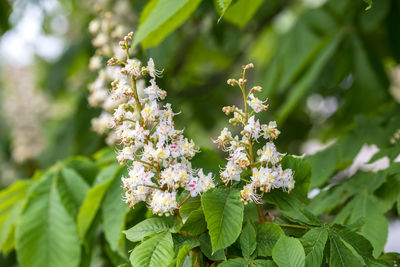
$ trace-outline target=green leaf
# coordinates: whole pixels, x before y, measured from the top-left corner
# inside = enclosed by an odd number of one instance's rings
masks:
[[[81,177],[85,179],[86,182],[90,185],[92,184],[98,172],[98,166],[94,162],[87,158],[82,156],[75,156],[63,161],[63,164],[77,172]],[[113,150],[114,159],[115,161],[115,153]]]
[[[243,228],[242,232],[240,236],[240,244],[242,251],[243,257],[246,259],[250,259],[251,254],[252,255],[256,248],[256,232],[253,226],[250,222],[247,222],[245,226]]]
[[[388,263],[390,267],[391,266],[395,266],[396,264],[399,265],[400,263],[400,253],[397,253],[393,252],[391,253],[386,253],[380,256],[380,259]]]
[[[133,242],[141,241],[143,238],[155,233],[159,233],[168,230],[170,227],[167,222],[164,218],[154,217],[145,220],[137,224],[128,230],[124,231],[124,235],[125,234],[127,239]]]
[[[182,231],[187,232],[193,235],[197,235],[203,233],[206,229],[206,223],[203,211],[200,209],[192,212],[186,221],[181,229]]]
[[[365,218],[365,223],[361,229],[361,234],[367,238],[371,243],[374,249],[373,253],[375,257],[379,256],[383,250],[385,244],[387,240],[388,232],[388,222],[386,218],[382,213],[382,210],[379,209],[376,198],[372,195],[368,193],[367,189],[363,189],[351,202],[349,202],[346,207],[349,218],[346,222],[347,224],[351,224],[355,222],[361,218]],[[345,209],[341,210],[345,212]],[[339,212],[338,216],[341,214]]]
[[[302,236],[300,240],[303,245],[306,257],[305,262],[305,266],[316,267],[320,267],[322,263],[324,252],[325,245],[328,237],[328,231],[324,228],[316,228],[309,230],[306,234]]]
[[[369,10],[372,6],[372,0],[363,0],[364,2],[368,4],[368,5],[365,9],[365,10]]]
[[[180,216],[181,216],[184,223],[186,222],[192,212],[201,208],[201,200],[199,196],[193,198],[191,197],[186,201],[184,203],[180,208],[179,210]]]
[[[9,213],[6,219],[2,224],[1,228],[0,229],[0,252],[1,252],[6,256],[14,249],[15,245],[15,230],[23,205],[23,201],[18,201],[20,202],[15,203],[13,207]]]
[[[340,32],[335,35],[329,36],[321,41],[319,45],[322,49],[312,64],[310,68],[294,86],[290,91],[290,93],[285,101],[278,111],[277,116],[277,121],[280,122],[284,121],[290,113],[296,106],[300,100],[306,93],[308,91],[312,84],[318,76],[325,65],[336,50],[342,39],[343,34]]]
[[[303,247],[298,239],[291,237],[289,237],[282,235],[275,245],[272,251],[272,257],[279,267],[305,267],[305,253]]]
[[[17,181],[7,188],[1,191],[0,192],[0,226],[2,227],[3,222],[5,221],[9,213],[12,209],[14,205],[26,197],[27,191],[31,184],[31,182],[27,181]]]
[[[21,266],[34,267],[50,267],[78,266],[80,261],[80,256],[81,252],[79,239],[74,220],[68,213],[62,204],[57,189],[57,180],[60,179],[58,170],[46,176],[34,187],[27,203],[22,212],[19,223],[16,230],[16,246],[18,261]]]
[[[246,0],[238,0],[227,10],[225,14],[224,19],[240,27],[244,27],[253,17],[260,7],[264,1],[265,0],[252,0],[251,4]]]
[[[31,181],[16,181],[16,182],[4,190],[0,191],[0,249],[2,253],[7,254],[14,248],[15,242],[14,234],[15,230],[15,226],[17,222],[23,201],[24,201],[27,195],[28,190],[31,185]]]
[[[232,1],[233,0],[217,0],[215,1],[217,5],[216,9],[220,16],[218,20],[218,23],[224,15],[226,11],[229,7]]]
[[[263,256],[267,257],[272,255],[272,250],[276,243],[284,233],[282,229],[276,224],[274,223],[266,222],[259,225],[257,231],[257,252],[259,256]]]
[[[241,258],[233,258],[235,259],[230,259],[226,261],[221,262],[218,266],[221,267],[247,267],[248,265],[248,260]]]
[[[118,167],[111,165],[100,172],[96,178],[95,186],[88,191],[86,195],[85,199],[82,205],[79,210],[77,219],[78,231],[80,237],[82,241],[84,240],[86,233],[91,225],[99,209],[104,196],[106,193],[112,182],[114,177],[118,172]]]
[[[132,252],[130,256],[130,261],[133,267],[141,267],[146,266],[151,267],[168,266],[174,257],[173,242],[172,237],[170,232],[166,231],[165,232],[159,233],[143,242],[135,248]]]
[[[277,266],[272,260],[268,260],[259,259],[255,260],[254,260],[250,266],[253,267],[277,267]]]
[[[66,167],[62,167],[64,168],[61,168],[61,173],[66,185],[67,185],[68,189],[68,190],[74,199],[79,205],[82,204],[85,198],[86,194],[89,189],[89,185],[86,182],[77,172],[72,169]]]
[[[322,186],[333,174],[336,169],[337,162],[336,157],[336,145],[333,145],[328,148],[313,155],[306,157],[306,161],[310,163],[312,168],[312,174],[311,179],[310,188],[314,188]]]
[[[121,256],[125,256],[125,240],[122,231],[125,227],[125,221],[126,215],[130,208],[126,203],[122,201],[123,190],[121,186],[121,182],[120,175],[116,175],[107,192],[104,198],[103,203],[101,207],[102,213],[101,212],[102,218],[103,226],[105,237],[108,242],[110,246],[111,250],[119,252]]]
[[[212,248],[214,252],[222,248],[228,247],[230,245],[239,237],[242,226],[244,208],[240,198],[240,191],[235,189],[225,189],[216,188],[206,192],[202,196],[202,205],[208,228],[211,239]]]
[[[199,236],[200,246],[201,251],[202,251],[207,258],[214,261],[221,260],[225,260],[226,258],[224,253],[224,249],[221,249],[214,252],[212,250],[210,237],[208,233],[203,233],[203,234]]]
[[[360,256],[353,250],[352,250],[336,235],[330,235],[330,266],[335,267],[357,267],[365,265],[359,260]]]
[[[201,2],[201,0],[159,0],[148,16],[139,27],[134,37],[133,47],[142,42],[143,47],[147,48],[158,45],[165,37],[177,28],[188,18]]]
[[[334,233],[338,235],[344,241],[348,244],[352,246],[357,253],[363,258],[367,266],[381,266],[382,263],[376,260],[373,256],[373,248],[370,242],[363,236],[348,229],[348,228],[338,225],[334,225],[330,230],[331,234]]]
[[[195,247],[199,246],[200,244],[201,243],[197,240],[194,241],[194,242],[191,240],[186,241],[188,242],[183,242],[183,244],[179,250],[176,259],[176,266],[178,267],[182,266],[183,263],[186,257],[191,250]]]

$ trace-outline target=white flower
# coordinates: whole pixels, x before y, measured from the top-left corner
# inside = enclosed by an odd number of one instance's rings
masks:
[[[261,196],[255,193],[255,189],[254,189],[252,184],[248,184],[242,188],[240,195],[241,193],[241,199],[246,205],[248,201],[253,202],[260,204],[262,203]]]
[[[245,125],[244,130],[248,132],[250,135],[252,137],[256,139],[258,138],[261,130],[260,124],[258,119],[256,122],[254,116],[252,116],[248,119],[248,123],[249,124]]]
[[[149,134],[149,130],[147,130],[140,126],[139,122],[137,120],[136,122],[135,128],[133,132],[133,133],[135,137],[135,140],[139,142],[144,142],[146,138],[147,138]]]
[[[126,160],[134,160],[134,153],[136,152],[136,148],[132,146],[127,146],[125,147],[119,151],[117,157],[118,162],[122,165]]]
[[[260,156],[259,161],[264,162],[270,163],[274,165],[280,162],[282,154],[278,152],[277,151],[275,145],[271,142],[267,142],[265,146],[262,149],[258,150],[257,154]]]
[[[242,168],[246,168],[250,163],[249,158],[248,160],[247,154],[243,151],[245,151],[245,148],[243,147],[237,147],[231,154],[229,160],[232,160],[234,163]]]
[[[207,173],[209,174],[205,175],[204,176],[203,169],[199,169],[198,174],[199,178],[199,182],[198,187],[199,192],[205,192],[210,189],[215,187],[212,176],[212,173]]]
[[[217,139],[217,140],[212,141],[215,143],[218,143],[218,147],[219,146],[225,147],[225,144],[230,141],[231,138],[232,140],[232,135],[230,131],[225,127],[221,132]]]
[[[263,124],[261,127],[263,131],[263,137],[266,139],[270,139],[268,138],[275,139],[279,136],[280,132],[277,128],[277,125],[275,121],[270,121],[268,125]]]
[[[146,103],[141,112],[141,114],[144,120],[147,124],[153,123],[158,115],[159,117],[159,112],[160,110],[158,105],[156,101],[150,101]]]
[[[279,174],[274,184],[275,187],[277,188],[281,188],[288,191],[289,193],[294,187],[295,181],[293,178],[293,171],[290,169],[288,169],[282,170],[282,168],[280,164],[276,169]]]
[[[163,90],[159,88],[154,79],[150,80],[151,85],[145,88],[144,91],[148,96],[151,101],[157,99],[164,99],[166,96],[166,92]]]
[[[127,63],[122,70],[122,71],[126,71],[129,75],[132,75],[136,77],[139,77],[141,73],[141,63],[139,60],[135,59],[129,59],[128,58]]]
[[[171,192],[158,190],[154,190],[156,191],[153,191],[152,197],[149,204],[154,214],[162,215],[163,214],[168,213],[173,214],[173,211],[178,208],[176,198],[176,193],[175,191]]]
[[[241,167],[233,162],[232,161],[228,161],[226,167],[220,175],[222,180],[226,183],[232,180],[236,181],[240,181],[240,175],[242,171]]]
[[[121,122],[123,119],[126,113],[125,108],[124,109],[125,104],[122,104],[118,106],[118,108],[114,110],[114,112],[113,117],[116,122]]]
[[[254,112],[258,113],[262,111],[267,109],[268,105],[264,105],[264,103],[267,101],[261,101],[261,100],[257,98],[251,93],[250,95],[249,93],[249,100],[247,100],[247,102],[251,107],[254,111]]]
[[[271,169],[267,167],[260,167],[259,169],[255,168],[253,168],[253,173],[251,177],[252,182],[255,186],[260,187],[260,190],[269,192],[274,187],[274,183],[275,179],[278,174],[274,169]]]
[[[159,77],[161,75],[162,71],[160,71],[156,70],[154,62],[152,58],[151,57],[148,61],[147,66],[147,70],[149,71],[149,75],[154,79],[157,77]]]
[[[206,176],[203,172],[203,169],[199,169],[198,173],[198,177],[193,177],[190,182],[186,185],[185,189],[189,191],[192,197],[194,197],[198,195],[203,192],[205,192],[210,189],[215,187],[212,176],[212,173],[210,173]]]
[[[159,147],[153,151],[152,156],[153,160],[158,163],[160,163],[164,160],[168,158],[170,155],[170,154],[169,150],[165,147]]]
[[[193,158],[197,151],[195,147],[195,143],[192,141],[194,140],[188,141],[188,139],[186,138],[179,141],[179,144],[182,149],[183,155],[189,159]]]
[[[94,56],[90,58],[89,67],[90,70],[94,71],[100,69],[102,65],[102,58],[99,56]]]
[[[112,115],[106,112],[102,112],[99,118],[93,118],[91,122],[93,130],[94,130],[98,133],[103,134],[107,132],[114,126],[114,122],[113,117]]]

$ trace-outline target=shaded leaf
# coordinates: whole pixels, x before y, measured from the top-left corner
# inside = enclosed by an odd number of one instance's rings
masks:
[[[62,204],[57,189],[57,180],[60,179],[58,171],[55,171],[46,176],[35,186],[27,203],[22,212],[21,218],[16,230],[16,246],[18,261],[21,266],[37,267],[78,266],[81,252],[79,239],[74,220],[68,213]]]
[[[272,254],[272,250],[276,243],[284,233],[282,229],[276,224],[275,223],[265,222],[265,223],[258,225],[257,234],[257,252],[259,256],[271,256]]]
[[[123,232],[125,234],[127,239],[133,242],[141,241],[143,238],[155,233],[160,233],[169,229],[170,227],[167,222],[164,218],[154,217],[145,220],[137,224],[131,228]]]
[[[174,257],[173,242],[172,237],[170,232],[167,231],[157,234],[143,242],[135,248],[132,252],[130,256],[130,260],[133,267],[138,267],[147,266],[152,267],[167,266],[172,261]]]
[[[305,262],[305,266],[316,267],[321,266],[324,255],[324,250],[325,246],[328,236],[328,231],[323,228],[316,228],[309,230],[306,234],[302,236],[300,240],[303,245],[306,257]]]
[[[202,205],[208,228],[211,239],[212,248],[214,252],[222,248],[228,247],[230,245],[239,237],[242,226],[244,208],[240,198],[240,191],[235,189],[226,189],[214,188],[216,189],[209,190],[202,195]]]
[[[279,267],[305,267],[305,253],[303,247],[298,239],[291,237],[289,237],[282,235],[275,245],[272,251],[272,257]]]

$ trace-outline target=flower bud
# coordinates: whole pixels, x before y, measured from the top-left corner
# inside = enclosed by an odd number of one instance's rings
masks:
[[[107,61],[107,65],[112,66],[114,66],[118,64],[117,61],[118,61],[117,58],[113,57],[111,58]]]
[[[227,81],[227,85],[228,84],[232,86],[236,85],[238,82],[234,79],[228,79]]]
[[[254,68],[254,67],[253,63],[250,63],[246,65],[246,69]]]
[[[260,86],[255,86],[250,90],[253,92],[262,92],[262,87]]]

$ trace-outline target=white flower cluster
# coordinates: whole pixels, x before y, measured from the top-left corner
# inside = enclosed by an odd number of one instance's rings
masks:
[[[266,101],[262,101],[253,95],[256,92],[261,92],[261,87],[255,86],[246,95],[245,85],[247,81],[245,77],[246,70],[254,67],[251,63],[243,67],[242,77],[239,80],[229,79],[227,84],[239,86],[243,94],[244,104],[244,110],[240,109],[235,106],[227,106],[223,108],[223,112],[227,115],[233,114],[233,118],[228,121],[234,125],[239,125],[243,128],[239,135],[233,137],[231,132],[226,127],[222,130],[220,136],[213,142],[218,144],[223,150],[229,153],[226,166],[220,173],[221,178],[226,184],[230,181],[245,181],[246,184],[241,192],[242,201],[246,203],[250,201],[260,203],[260,195],[275,188],[281,188],[290,192],[294,187],[293,173],[291,169],[287,169],[283,170],[280,164],[281,159],[284,154],[278,152],[273,142],[280,133],[274,120],[266,124],[262,124],[255,118],[254,113],[258,113],[268,108]],[[264,146],[255,153],[253,153],[253,146],[261,137],[267,140]],[[242,172],[248,169],[252,169],[252,174],[249,181],[242,177]],[[251,108],[253,112],[248,112],[248,104]]]
[[[129,3],[123,0],[116,3],[106,0],[96,0],[91,3],[93,10],[96,15],[89,25],[89,31],[93,36],[92,45],[96,48],[95,53],[90,60],[89,69],[98,73],[97,78],[88,86],[90,93],[88,100],[89,104],[93,107],[102,107],[102,112],[100,116],[92,120],[92,129],[102,135],[107,135],[106,142],[110,145],[114,144],[118,141],[118,137],[115,132],[111,130],[113,120],[112,115],[113,110],[126,100],[123,96],[117,99],[112,99],[109,90],[110,83],[117,78],[121,70],[121,66],[109,66],[103,67],[105,62],[115,54],[118,58],[126,59],[124,51],[120,49],[117,41],[122,39],[128,28],[123,25],[130,21],[130,10]],[[109,9],[112,8],[112,12],[104,11]]]
[[[115,132],[122,146],[118,153],[117,158],[120,164],[128,166],[129,172],[127,177],[122,177],[125,194],[124,201],[132,206],[141,201],[145,201],[155,214],[172,214],[179,206],[177,196],[187,190],[187,197],[198,195],[215,186],[211,174],[205,175],[202,169],[194,170],[190,161],[197,152],[194,142],[184,137],[183,131],[174,129],[174,114],[170,104],[162,104],[158,102],[166,97],[166,92],[157,85],[156,79],[160,72],[156,70],[153,60],[149,59],[147,65],[143,66],[139,60],[129,59],[129,48],[133,33],[129,33],[121,44],[122,49],[126,50],[128,58],[126,61],[114,57],[109,60],[109,65],[123,65],[117,77],[112,83],[111,98],[119,104],[112,116]],[[138,81],[145,79],[150,76],[150,81],[140,94],[138,90]]]
[[[35,82],[32,71],[28,69],[16,68],[9,66],[4,69],[5,72],[3,77],[0,77],[4,82],[4,86],[0,92],[0,100],[5,121],[9,125],[12,143],[11,144],[11,152],[13,160],[18,163],[23,163],[30,160],[35,160],[43,151],[46,147],[46,142],[42,127],[47,120],[51,117],[48,115],[55,112],[55,105],[51,104],[46,94],[34,87]]]

